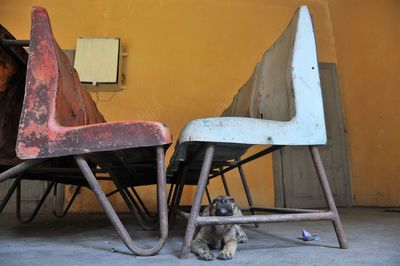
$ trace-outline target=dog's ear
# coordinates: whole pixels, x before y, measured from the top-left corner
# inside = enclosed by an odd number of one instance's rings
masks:
[[[234,212],[233,216],[243,216],[243,215],[239,207],[235,204],[234,208]]]
[[[211,206],[207,206],[202,212],[201,216],[210,216],[210,210]]]

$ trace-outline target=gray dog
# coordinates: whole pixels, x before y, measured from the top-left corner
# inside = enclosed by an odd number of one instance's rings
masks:
[[[202,226],[192,243],[191,247],[191,251],[203,260],[213,260],[213,255],[211,249],[222,249],[218,255],[218,259],[227,260],[233,259],[238,243],[245,243],[248,239],[245,233],[239,225],[231,224],[229,225],[208,225]],[[233,198],[228,196],[219,196],[215,199],[214,199],[211,205],[206,207],[200,216],[242,216],[242,213],[235,203]]]

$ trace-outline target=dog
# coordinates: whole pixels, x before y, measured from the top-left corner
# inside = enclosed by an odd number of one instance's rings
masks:
[[[201,227],[191,245],[191,251],[201,259],[204,260],[209,261],[214,259],[211,249],[219,249],[220,252],[217,258],[223,260],[231,260],[233,257],[236,251],[238,243],[244,243],[248,241],[248,237],[240,226],[235,224],[230,224],[228,225],[206,225]],[[229,196],[219,196],[214,199],[211,205],[206,207],[201,214],[201,216],[242,216],[242,213],[235,203],[233,198]]]

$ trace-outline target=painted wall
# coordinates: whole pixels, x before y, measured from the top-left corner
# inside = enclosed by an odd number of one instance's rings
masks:
[[[0,11],[1,23],[19,38],[29,38],[30,24],[30,10],[33,5],[45,6],[50,14],[54,33],[61,47],[65,49],[75,49],[76,37],[121,37],[123,50],[129,54],[127,60],[127,90],[113,96],[111,92],[94,95],[100,109],[108,121],[131,119],[162,121],[170,127],[176,139],[180,130],[187,121],[197,118],[217,116],[228,106],[237,90],[249,77],[254,66],[264,52],[284,30],[298,6],[305,3],[309,6],[314,18],[320,62],[336,62],[336,58],[328,2],[324,0],[307,1],[273,0],[209,0],[119,1],[107,0],[79,1],[75,0],[63,1],[2,0]],[[256,204],[271,206],[274,204],[274,189],[271,158],[267,157],[245,167]],[[96,211],[101,210],[89,191],[74,204],[74,211]],[[237,175],[232,173],[228,179],[234,195],[239,203],[244,206],[245,197]],[[155,196],[154,188],[147,188],[141,191],[146,202],[152,202]],[[223,191],[219,179],[212,182],[211,194],[215,196]],[[190,203],[195,190],[188,188],[184,195],[184,204]],[[111,185],[103,184],[107,191],[113,190]],[[114,204],[122,204],[118,198],[113,197]],[[170,149],[168,157],[173,153]]]
[[[400,38],[400,1],[383,0],[345,1],[330,0],[329,5],[333,28],[342,98],[348,136],[348,140],[354,201],[354,205],[387,206],[400,206],[400,78],[400,54],[399,50]]]

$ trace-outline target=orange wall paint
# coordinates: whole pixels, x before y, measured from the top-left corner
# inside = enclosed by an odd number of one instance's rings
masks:
[[[0,22],[19,38],[29,38],[30,24],[30,9],[34,4],[46,7],[51,18],[54,33],[61,47],[65,49],[74,49],[77,36],[90,37],[121,37],[124,52],[128,52],[127,65],[127,90],[116,94],[110,102],[101,101],[97,103],[102,112],[109,121],[132,119],[161,121],[170,127],[176,139],[180,130],[186,122],[196,118],[218,116],[230,103],[237,90],[249,77],[254,66],[264,52],[284,30],[298,6],[306,3],[313,15],[317,39],[319,59],[325,62],[336,62],[336,57],[327,0],[303,1],[279,0],[209,0],[121,1],[105,0],[83,1],[72,0],[64,1],[3,0],[0,9]],[[274,206],[274,186],[272,174],[272,159],[268,157],[245,167],[256,204]],[[85,192],[85,197],[79,197],[74,207],[74,211],[96,211],[101,210],[90,192]],[[245,206],[245,198],[238,174],[231,174],[228,178],[233,193],[240,205]],[[146,202],[150,203],[154,202],[155,194],[153,187],[140,190]],[[212,195],[222,194],[222,187],[219,180],[214,180],[210,190]],[[194,188],[188,188],[184,195],[183,204],[190,203],[194,192]],[[100,100],[108,100],[112,93],[99,93]],[[113,204],[122,205],[117,197],[113,197]],[[113,188],[109,185],[103,185],[108,191]],[[167,156],[172,154],[172,146]]]
[[[379,0],[351,1],[344,1],[330,0],[329,4],[334,34],[342,98],[347,127],[349,151],[354,200],[354,205],[389,206],[400,206],[400,76],[400,54],[399,50],[400,38],[400,1]]]

